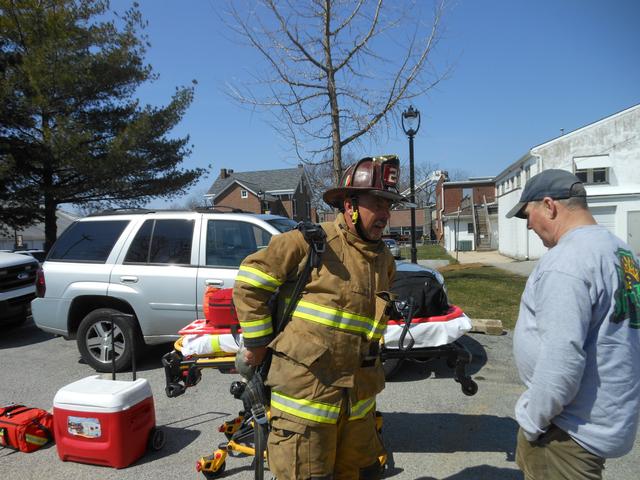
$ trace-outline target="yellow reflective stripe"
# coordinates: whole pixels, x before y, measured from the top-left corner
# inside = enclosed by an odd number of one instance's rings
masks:
[[[211,335],[211,348],[212,352],[220,352],[221,350],[220,344],[219,337],[218,335]]]
[[[45,437],[36,436],[31,434],[26,434],[25,437],[26,441],[29,443],[41,446],[45,445],[47,442],[49,440]]]
[[[365,334],[368,339],[378,339],[381,337],[385,327],[381,322],[368,317],[340,310],[327,307],[302,300],[300,300],[297,305],[294,311],[294,315],[298,317],[328,326],[353,332]]]
[[[261,319],[254,320],[248,321],[240,321],[240,325],[242,329],[242,333],[245,338],[250,338],[263,337],[269,335],[273,333],[272,320],[272,316],[268,316]]]
[[[235,281],[240,281],[271,292],[275,291],[282,283],[275,278],[255,268],[246,266],[241,266]]]
[[[336,424],[340,413],[340,405],[332,405],[319,402],[315,402],[304,399],[297,399],[274,390],[271,391],[271,406],[276,408],[282,411],[301,418],[321,423]]]
[[[362,418],[375,407],[375,397],[371,397],[357,402],[351,407],[351,414],[348,420],[354,420]]]

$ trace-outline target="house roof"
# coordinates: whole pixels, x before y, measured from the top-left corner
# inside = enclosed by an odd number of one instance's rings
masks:
[[[266,193],[275,194],[283,194],[295,192],[305,172],[304,168],[298,167],[293,168],[269,170],[245,172],[235,172],[231,171],[225,179],[219,175],[205,195],[209,197],[214,197],[225,191],[233,184],[238,184],[249,190],[255,194],[261,190]]]
[[[22,236],[24,241],[30,241],[45,239],[45,227],[44,222],[40,222],[21,230],[16,231]],[[58,209],[56,212],[56,216],[57,232],[58,236],[79,217],[75,214]],[[7,238],[4,234],[0,236]]]

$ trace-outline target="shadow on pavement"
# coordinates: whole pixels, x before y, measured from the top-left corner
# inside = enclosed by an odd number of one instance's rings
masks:
[[[511,469],[501,468],[485,465],[478,466],[467,468],[453,475],[438,479],[434,477],[420,477],[415,480],[499,480],[522,480],[524,477],[521,471],[516,469]]]
[[[408,452],[441,453],[466,452],[503,452],[507,461],[515,461],[516,436],[518,425],[516,421],[508,417],[500,417],[492,415],[485,415],[434,413],[423,413],[383,412],[384,421],[383,436],[385,445],[390,452]]]
[[[16,348],[48,341],[56,337],[54,335],[40,330],[33,322],[32,318],[30,316],[25,322],[19,325],[3,327],[3,332],[0,338],[0,349],[11,348]]]
[[[400,381],[404,382],[411,381],[420,381],[430,377],[432,375],[436,378],[454,378],[454,369],[449,367],[446,361],[446,357],[441,358],[434,358],[423,361],[411,360],[404,360],[403,364],[397,372],[392,377],[387,379],[389,382]],[[487,362],[487,354],[482,344],[475,339],[467,335],[464,335],[457,340],[458,343],[472,354],[472,362],[466,368],[467,375],[474,375],[478,373]]]
[[[168,456],[178,453],[198,438],[201,432],[196,430],[192,430],[180,428],[176,428],[164,426],[158,426],[164,431],[166,442],[162,449],[155,451],[148,449],[145,453],[134,465],[142,465],[159,459]]]

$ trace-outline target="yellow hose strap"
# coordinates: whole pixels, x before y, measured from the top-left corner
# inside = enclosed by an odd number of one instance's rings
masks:
[[[219,336],[217,335],[211,335],[211,351],[215,353],[223,351],[222,350],[220,346]]]
[[[244,266],[240,266],[238,274],[235,280],[243,282],[258,288],[266,290],[273,293],[282,283],[275,278],[253,267]]]
[[[375,319],[337,309],[327,307],[302,300],[300,300],[297,305],[293,315],[300,318],[318,323],[335,328],[351,332],[364,334],[370,340],[379,340],[383,333],[386,326],[385,322],[376,321]]]
[[[340,413],[340,405],[333,405],[302,399],[297,399],[279,392],[272,390],[271,395],[271,406],[290,414],[302,418],[320,423],[336,424]]]

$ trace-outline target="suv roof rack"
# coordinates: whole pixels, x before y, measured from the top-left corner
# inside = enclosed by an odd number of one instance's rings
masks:
[[[88,217],[97,216],[113,215],[126,214],[144,214],[153,213],[158,211],[154,209],[138,208],[112,208],[94,212],[87,215]]]
[[[206,206],[204,207],[198,207],[194,210],[198,212],[221,213],[253,213],[255,212],[250,212],[243,210],[239,208],[226,206]]]
[[[197,207],[193,209],[158,209],[136,208],[112,208],[91,213],[86,217],[128,214],[148,214],[160,212],[187,212],[210,213],[232,213],[255,214],[255,212],[246,211],[239,208],[224,206],[215,206],[211,207],[207,206],[208,207]]]

